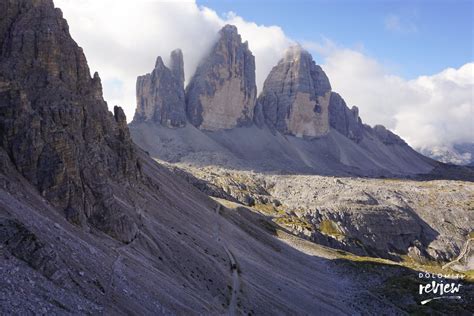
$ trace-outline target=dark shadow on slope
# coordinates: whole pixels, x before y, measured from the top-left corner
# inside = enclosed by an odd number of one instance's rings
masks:
[[[439,162],[436,166],[430,173],[417,175],[414,180],[428,181],[435,180],[454,180],[474,182],[474,166],[463,166],[441,163],[443,162]]]
[[[402,229],[406,226],[418,226],[418,231],[407,233],[403,233],[398,236],[389,236],[390,240],[383,248],[377,247],[372,243],[371,239],[381,237],[376,235],[377,221],[381,223],[387,220],[387,216],[384,214],[371,213],[367,215],[371,217],[372,227],[359,227],[358,230],[367,229],[358,235],[364,235],[365,239],[357,239],[350,236],[342,236],[343,238],[337,239],[321,232],[313,226],[313,231],[310,239],[302,233],[296,234],[292,231],[275,223],[271,220],[272,216],[265,216],[250,210],[243,206],[236,208],[237,213],[240,217],[235,219],[235,212],[229,211],[223,213],[223,215],[236,224],[248,234],[261,241],[261,231],[262,227],[266,232],[274,235],[278,229],[285,232],[322,245],[333,248],[351,252],[357,255],[382,258],[397,261],[401,261],[403,256],[408,255],[408,247],[417,246],[423,258],[430,258],[425,249],[439,236],[438,232],[422,219],[412,209],[408,208],[399,210],[409,216],[408,221],[405,216],[398,225]],[[387,230],[378,232],[381,235],[391,233]],[[240,222],[242,218],[249,224],[247,225]],[[350,234],[351,229],[357,229],[353,227],[346,227]],[[259,226],[256,232],[255,226]],[[333,219],[338,221],[343,219]],[[450,258],[444,258],[446,261]],[[374,220],[374,215],[377,216]]]
[[[415,268],[411,269],[405,267],[374,262],[356,262],[344,259],[336,259],[335,262],[345,271],[351,275],[356,281],[367,285],[368,295],[374,298],[373,304],[377,304],[377,300],[387,300],[403,312],[410,315],[473,315],[474,311],[474,282],[456,278],[456,273],[439,271],[441,278],[436,274],[428,273],[422,269]],[[450,284],[461,285],[457,293],[447,293],[443,295],[430,293],[426,293],[420,294],[420,287],[433,282],[437,284]],[[434,300],[426,303],[422,306],[421,302],[435,297],[460,296],[461,298],[451,299],[447,298]],[[452,275],[453,278],[445,278]]]
[[[439,232],[434,229],[427,223],[414,211],[410,207],[385,210],[360,215],[367,217],[367,226],[356,227],[358,223],[347,220],[347,216],[342,216],[336,213],[327,216],[333,216],[331,220],[339,222],[349,232],[346,234],[341,234],[336,238],[316,229],[313,224],[314,230],[310,240],[326,246],[351,252],[357,255],[383,258],[397,261],[402,261],[404,256],[409,254],[408,249],[413,246],[420,251],[418,256],[421,261],[431,257],[425,249],[439,236]],[[439,254],[440,257],[449,260],[443,254]],[[396,222],[392,222],[396,216]],[[380,244],[376,241],[381,239]],[[409,227],[415,229],[410,231]],[[394,212],[399,212],[395,214],[390,214]]]
[[[343,259],[328,259],[317,256],[308,255],[286,244],[276,237],[278,229],[292,235],[289,230],[272,222],[269,217],[256,213],[244,207],[238,207],[234,210],[224,209],[222,215],[228,220],[261,243],[279,252],[287,253],[295,252],[321,262],[331,262],[341,276],[350,279],[360,292],[354,295],[354,302],[364,304],[366,309],[358,312],[373,314],[380,313],[387,314],[434,315],[471,315],[474,311],[474,284],[469,280],[439,278],[433,275],[434,271],[448,275],[453,275],[452,271],[445,272],[436,266],[431,266],[425,271],[417,267],[409,268],[402,266],[377,262],[377,258],[366,257],[368,261],[362,261],[359,256],[357,260]],[[436,300],[422,306],[421,301],[437,296],[432,294],[419,295],[419,287],[433,281],[461,284],[460,300]],[[427,271],[431,271],[430,275],[426,276]],[[432,234],[427,239],[434,238]],[[337,250],[330,250],[337,254]]]

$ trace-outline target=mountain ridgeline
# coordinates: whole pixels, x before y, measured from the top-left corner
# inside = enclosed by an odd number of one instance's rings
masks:
[[[130,129],[120,106],[109,112],[98,74],[91,75],[84,53],[70,35],[68,24],[51,0],[0,0],[0,281],[0,315],[27,315],[31,314],[154,315],[290,315],[406,314],[419,308],[417,291],[412,291],[418,272],[392,264],[380,266],[380,258],[447,261],[454,258],[474,229],[471,210],[474,187],[471,183],[450,181],[429,182],[294,175],[259,175],[255,172],[201,169],[193,174],[161,165],[132,141],[132,136],[155,157],[201,165],[214,163],[246,169],[362,174],[403,174],[431,170],[433,162],[412,151],[403,141],[382,127],[363,126],[356,108],[348,109],[341,97],[332,92],[327,78],[308,53],[294,47],[272,71],[259,98],[256,94],[254,58],[233,26],[222,29],[219,40],[184,89],[183,54],[178,50],[172,52],[170,66],[158,58],[153,73],[138,78],[138,108]],[[455,309],[432,306],[440,313],[472,314],[472,295],[466,291],[466,302]],[[359,259],[377,255],[377,265],[360,264]],[[262,212],[247,205],[250,198]],[[209,184],[197,176],[213,177]],[[401,286],[392,281],[403,276]],[[463,289],[473,289],[464,282]]]
[[[341,297],[350,298],[350,293],[337,284],[335,275],[319,276],[310,274],[316,265],[326,272],[326,261],[312,262],[312,258],[273,239],[254,223],[227,220],[216,211],[217,203],[180,178],[159,165],[131,142],[124,112],[117,106],[111,114],[103,98],[100,79],[96,73],[91,77],[84,53],[70,36],[68,24],[51,0],[0,0],[0,280],[0,314],[29,314],[186,315],[261,314],[274,310],[286,314],[302,314],[307,310],[340,315],[350,308],[340,305]],[[167,128],[185,125],[183,84],[182,57],[175,51],[169,71],[159,59],[156,72],[141,79],[141,90],[153,93],[142,100],[143,110],[135,119],[154,120]],[[259,241],[238,227],[242,226],[263,235]],[[307,290],[315,284],[325,284],[319,295]],[[262,256],[274,263],[286,262],[276,267],[262,263]],[[169,99],[160,103],[164,91],[169,91]],[[236,263],[241,271],[249,271],[243,277],[237,274]],[[213,124],[204,114],[202,124]]]
[[[258,98],[255,80],[255,59],[250,50],[247,42],[243,43],[236,26],[226,25],[220,30],[218,39],[207,56],[202,61],[184,89],[183,56],[179,49],[172,52],[170,68],[164,66],[160,56],[152,73],[137,78],[137,107],[135,117],[130,127],[133,140],[157,158],[173,162],[184,161],[202,165],[216,164],[247,169],[343,175],[388,176],[411,175],[428,173],[436,166],[435,162],[415,152],[399,137],[380,125],[373,127],[363,124],[357,107],[349,108],[342,97],[333,91],[328,77],[308,52],[300,46],[290,47],[268,76]],[[163,128],[179,128],[172,131]]]

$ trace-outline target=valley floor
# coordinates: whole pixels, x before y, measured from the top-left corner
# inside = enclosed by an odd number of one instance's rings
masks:
[[[311,175],[278,175],[228,169],[214,166],[200,167],[182,163],[170,164],[160,161],[175,172],[179,173],[200,190],[213,197],[231,213],[230,217],[245,216],[289,246],[306,254],[331,260],[346,277],[357,279],[367,285],[355,289],[362,292],[358,295],[366,304],[368,297],[374,295],[378,297],[375,304],[380,304],[380,300],[388,302],[395,308],[408,312],[440,311],[451,308],[462,313],[472,310],[474,254],[471,243],[474,232],[474,183],[470,182],[445,180],[421,181],[398,179],[380,179],[345,177],[331,177]],[[427,307],[418,305],[423,296],[418,294],[418,285],[432,280],[419,277],[419,271],[460,277],[465,281],[463,302],[436,302]],[[449,267],[442,268],[449,262]],[[243,228],[246,223],[238,225]]]

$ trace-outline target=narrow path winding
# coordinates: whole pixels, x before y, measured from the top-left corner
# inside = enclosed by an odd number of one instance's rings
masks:
[[[469,238],[465,243],[460,253],[456,259],[442,266],[442,269],[444,269],[454,264],[459,262],[466,254],[470,248],[470,245],[471,241],[474,241],[474,238]]]
[[[232,316],[236,315],[237,303],[237,296],[240,289],[240,281],[237,267],[237,263],[235,258],[226,245],[224,241],[221,241],[220,234],[220,214],[221,206],[219,203],[215,209],[216,218],[215,237],[217,242],[221,243],[228,257],[230,262],[230,266],[232,273],[232,280],[231,297],[229,305],[228,314]]]

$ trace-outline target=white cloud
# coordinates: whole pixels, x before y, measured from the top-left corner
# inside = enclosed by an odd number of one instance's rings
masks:
[[[390,70],[376,60],[357,50],[338,47],[333,43],[327,41],[324,45],[318,44],[305,44],[309,49],[323,55],[325,60],[322,66],[330,78],[333,89],[341,94],[349,105],[355,105],[359,106],[362,119],[370,125],[383,124],[406,140],[411,145],[419,149],[435,146],[449,146],[460,142],[474,142],[474,63],[468,63],[457,69],[449,68],[437,74],[429,76],[421,76],[413,80],[406,80],[398,76],[390,74]]]
[[[129,120],[133,117],[136,104],[135,97],[135,82],[137,76],[151,71],[157,56],[162,56],[166,63],[170,51],[179,47],[184,53],[186,78],[190,78],[198,63],[215,41],[218,31],[225,23],[236,24],[244,41],[248,40],[249,46],[256,58],[258,87],[262,87],[265,77],[281,57],[284,51],[292,42],[279,26],[263,26],[247,21],[231,12],[220,18],[212,9],[197,6],[195,1],[143,0],[132,1],[126,0],[55,0],[56,4],[62,8],[70,26],[72,35],[84,49],[92,71],[99,71],[103,82],[105,98],[111,107],[116,104],[122,106]],[[399,134],[412,145],[418,148],[473,141],[473,115],[474,63],[469,63],[458,69],[448,69],[436,75],[420,77],[414,80],[407,80],[395,75],[380,62],[368,56],[363,50],[340,47],[328,40],[324,40],[320,43],[303,43],[308,49],[324,57],[323,69],[327,72],[334,90],[340,93],[350,105],[359,106],[362,119],[371,125],[382,124]],[[386,25],[394,30],[411,25],[399,18],[393,19]]]
[[[279,27],[258,25],[247,21],[233,13],[229,13],[224,17],[219,17],[216,12],[208,8],[197,6],[194,0],[182,1],[146,0],[131,1],[127,0],[55,0],[56,5],[62,9],[69,24],[71,32],[76,41],[83,47],[92,71],[99,71],[104,87],[104,95],[110,107],[117,104],[123,107],[129,121],[133,118],[136,104],[135,95],[135,87],[136,77],[152,70],[157,56],[162,56],[166,64],[172,49],[179,48],[183,49],[186,79],[190,78],[201,60],[216,39],[218,30],[227,23],[236,24],[243,39],[248,40],[250,48],[256,57],[257,71],[257,85],[261,87],[266,76],[281,56],[290,41]]]

